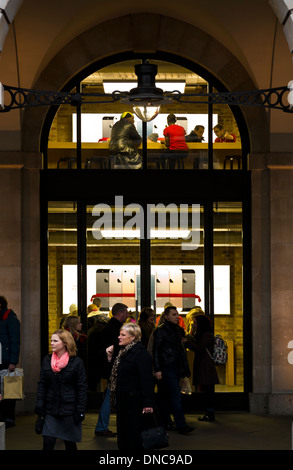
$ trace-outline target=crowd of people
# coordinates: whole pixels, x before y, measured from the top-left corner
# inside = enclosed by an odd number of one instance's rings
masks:
[[[140,169],[142,165],[142,159],[138,151],[138,147],[142,144],[142,139],[135,127],[134,122],[134,115],[130,112],[123,112],[119,120],[114,124],[109,141],[109,148],[113,161],[114,168]],[[180,162],[188,156],[188,146],[187,142],[203,142],[205,127],[199,123],[187,136],[184,127],[178,124],[176,116],[172,113],[167,116],[167,124],[163,132],[163,138],[159,140],[166,146],[161,154],[160,165],[163,169],[168,168],[173,169],[178,161]],[[215,143],[224,142],[236,142],[236,135],[227,131],[221,124],[217,124],[213,129],[216,136]],[[148,136],[148,142],[157,142],[159,137],[157,133],[153,133]]]
[[[149,426],[153,422],[158,422],[168,430],[175,430],[181,434],[190,434],[195,428],[186,423],[181,385],[182,379],[193,377],[192,385],[206,395],[206,413],[199,419],[205,421],[215,420],[214,407],[214,385],[219,382],[215,365],[207,350],[212,354],[213,342],[213,332],[211,322],[200,307],[193,307],[183,320],[174,304],[166,303],[162,314],[156,319],[155,311],[150,307],[143,308],[139,315],[133,315],[125,304],[116,302],[108,314],[100,310],[101,306],[100,299],[94,299],[95,303],[88,305],[87,330],[85,334],[76,308],[63,320],[61,328],[55,331],[51,338],[52,353],[45,357],[42,365],[38,386],[36,412],[38,416],[36,429],[43,437],[43,450],[53,450],[57,439],[63,439],[67,450],[76,450],[76,443],[81,441],[82,420],[86,411],[87,394],[89,390],[95,391],[102,378],[106,384],[94,432],[97,437],[116,437],[119,450],[142,449],[141,430]],[[193,370],[191,374],[187,357],[187,349],[194,352]],[[110,417],[113,410],[116,415],[116,432],[109,429]]]
[[[199,421],[215,421],[214,385],[219,383],[216,367],[211,357],[213,350],[213,329],[210,319],[199,306],[191,309],[183,320],[175,306],[169,303],[165,304],[163,313],[156,319],[155,311],[150,307],[143,308],[139,315],[133,314],[124,303],[115,303],[109,313],[101,311],[101,301],[97,298],[88,306],[87,325],[85,334],[76,305],[70,305],[70,312],[51,336],[51,352],[43,359],[38,384],[35,411],[37,415],[35,431],[43,436],[43,450],[53,450],[57,439],[63,440],[67,451],[77,450],[77,442],[82,441],[82,424],[87,408],[88,390],[96,390],[101,379],[105,379],[107,383],[94,432],[97,437],[116,437],[119,450],[142,450],[141,431],[156,421],[169,430],[175,429],[182,434],[189,434],[195,428],[187,424],[184,413],[181,384],[182,380],[193,376],[192,385],[206,396],[206,411]],[[0,341],[2,345],[2,362],[0,370],[14,371],[19,361],[20,343],[20,322],[4,297],[0,297]],[[0,417],[7,427],[14,426],[15,400],[2,399],[0,394]],[[109,429],[111,411],[116,413],[117,433]],[[187,349],[194,352],[192,375],[187,358]]]

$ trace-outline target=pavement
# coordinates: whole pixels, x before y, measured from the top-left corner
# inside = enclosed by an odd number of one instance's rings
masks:
[[[219,412],[214,423],[197,421],[199,414],[186,414],[187,424],[196,428],[188,435],[182,435],[174,431],[169,431],[169,447],[159,452],[169,455],[173,453],[185,455],[189,453],[193,455],[199,455],[197,451],[292,451],[292,427],[293,417],[288,416],[255,415],[248,412]],[[34,430],[36,415],[16,415],[16,427],[5,429],[5,451],[31,451],[40,451],[42,447],[42,437],[36,434]],[[116,437],[95,437],[94,431],[98,416],[96,412],[88,412],[83,423],[83,435],[82,442],[78,443],[78,450],[87,451],[99,451],[98,455],[117,455],[117,448]],[[109,429],[116,430],[114,413],[111,417]],[[62,441],[57,441],[55,450],[64,450],[64,445]],[[1,458],[5,456],[1,451]]]

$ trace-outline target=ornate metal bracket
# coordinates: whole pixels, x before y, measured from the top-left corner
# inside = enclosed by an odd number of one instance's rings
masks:
[[[3,102],[1,112],[8,112],[14,109],[42,106],[58,106],[64,104],[69,104],[73,106],[80,106],[83,104],[94,103],[99,104],[116,102],[128,97],[129,93],[116,91],[112,94],[96,93],[55,92],[12,87],[6,85],[2,85]],[[172,92],[163,92],[163,96],[183,104],[222,104],[242,106],[255,106],[282,110],[285,112],[293,112],[287,100],[287,94],[289,90],[287,86],[276,88],[237,92],[202,93],[186,94],[182,94],[176,90]]]

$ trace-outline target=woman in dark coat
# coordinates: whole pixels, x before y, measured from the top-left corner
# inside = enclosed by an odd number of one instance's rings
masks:
[[[82,437],[82,423],[86,409],[87,393],[86,373],[82,359],[76,356],[76,347],[75,342],[71,334],[66,330],[58,330],[51,336],[51,342],[52,354],[45,357],[41,368],[40,377],[38,384],[37,399],[35,411],[39,417],[37,423],[38,427],[43,420],[42,429],[36,427],[36,431],[43,434],[43,450],[53,450],[57,438],[64,440],[66,450],[77,450],[76,442],[80,442]]]
[[[141,334],[141,330],[138,325],[131,323],[126,323],[121,327],[119,338],[120,351],[115,360],[112,370],[109,385],[111,396],[111,403],[116,405],[117,423],[117,441],[119,450],[142,450],[141,432],[143,428],[143,415],[146,413],[153,413],[154,400],[152,366],[152,361],[151,356],[140,342]],[[113,347],[111,345],[107,350],[108,359],[110,362],[113,351]]]
[[[141,341],[143,345],[147,348],[148,346],[149,339],[156,326],[155,323],[155,314],[154,310],[150,307],[146,307],[141,310],[139,318],[138,323],[141,329]]]
[[[165,321],[154,331],[153,346],[153,361],[155,376],[157,380],[159,405],[163,424],[167,428],[171,427],[170,414],[171,409],[178,432],[182,434],[189,434],[194,428],[187,425],[184,414],[180,384],[181,377],[190,376],[190,373],[186,353],[183,343],[185,334],[183,329],[179,326],[179,314],[175,306],[168,306],[164,312],[164,317]]]
[[[84,362],[86,365],[87,353],[87,338],[86,334],[82,330],[82,325],[81,320],[79,316],[68,316],[65,320],[63,324],[63,328],[71,333],[75,341],[77,349],[77,354]]]
[[[212,358],[213,352],[214,338],[211,321],[206,315],[196,315],[193,321],[193,326],[190,337],[191,341],[186,342],[188,348],[194,351],[193,376],[193,384],[199,388],[199,390],[205,393],[207,402],[206,409],[206,413],[203,417],[197,418],[201,421],[214,421],[215,417],[214,406],[214,385],[219,383],[218,375],[215,364]]]

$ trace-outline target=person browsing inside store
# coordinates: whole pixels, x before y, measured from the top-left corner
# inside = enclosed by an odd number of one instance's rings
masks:
[[[228,132],[221,124],[217,124],[213,129],[217,137],[216,137],[215,141],[216,143],[229,142],[236,142],[236,138],[235,134],[231,133]]]
[[[204,139],[203,135],[205,130],[205,127],[202,125],[196,125],[193,131],[185,137],[185,141],[188,142],[202,142]]]
[[[128,169],[137,169],[141,168],[142,158],[137,150],[143,140],[135,128],[134,121],[134,115],[129,112],[124,112],[121,116],[120,120],[115,123],[112,129],[109,147],[110,154],[114,159],[114,167],[122,167]]]
[[[177,161],[187,157],[188,153],[188,145],[186,144],[185,137],[186,133],[184,128],[176,123],[177,119],[174,114],[169,114],[167,117],[167,127],[163,130],[164,139],[162,142],[168,148],[162,157],[162,165],[164,169],[167,165],[171,169],[175,168],[176,162]]]

